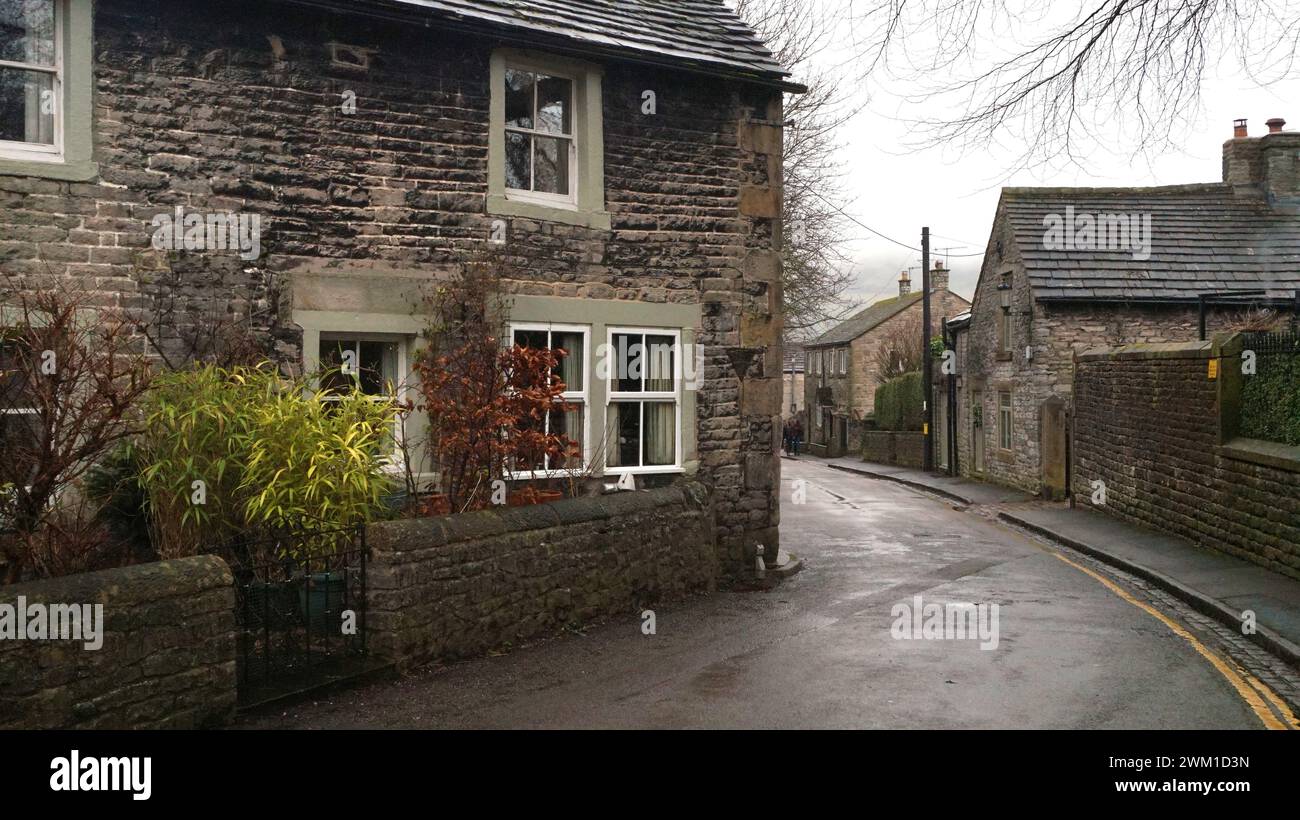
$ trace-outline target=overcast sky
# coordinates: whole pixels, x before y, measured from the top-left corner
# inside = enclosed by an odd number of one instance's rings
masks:
[[[931,227],[933,249],[949,248],[953,290],[970,299],[979,273],[981,258],[957,256],[984,252],[1001,186],[1129,186],[1213,182],[1221,180],[1221,144],[1231,136],[1234,118],[1248,118],[1251,137],[1266,133],[1265,120],[1278,116],[1289,120],[1288,130],[1300,127],[1300,79],[1294,78],[1261,89],[1232,65],[1209,69],[1209,82],[1202,92],[1201,108],[1179,139],[1181,149],[1146,159],[1095,145],[1086,169],[1012,173],[1018,159],[1013,144],[1002,150],[991,148],[964,155],[954,147],[907,151],[912,118],[919,116],[953,116],[951,111],[904,108],[898,98],[914,93],[916,89],[886,82],[870,89],[855,79],[853,36],[850,20],[836,16],[835,46],[822,54],[822,63],[842,70],[846,82],[862,85],[866,108],[845,128],[841,161],[852,202],[844,209],[868,227],[919,248],[921,225]],[[919,278],[920,255],[849,225],[854,240],[849,248],[858,282],[852,296],[864,302],[896,294],[899,271],[915,265],[914,282]],[[821,0],[829,10],[848,0]]]

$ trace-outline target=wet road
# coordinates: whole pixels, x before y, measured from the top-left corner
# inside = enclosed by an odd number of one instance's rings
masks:
[[[963,511],[899,485],[831,470],[813,460],[783,462],[783,547],[805,559],[805,570],[770,592],[729,592],[656,607],[657,635],[645,636],[635,614],[505,654],[419,672],[332,694],[326,699],[243,718],[243,727],[326,728],[366,727],[795,728],[1262,728],[1261,718],[1225,675],[1188,639],[1131,600],[1029,538],[973,511]],[[998,604],[998,648],[985,651],[974,639],[894,639],[893,605],[912,602],[919,594],[925,604]],[[794,481],[805,480],[806,504],[791,504]]]

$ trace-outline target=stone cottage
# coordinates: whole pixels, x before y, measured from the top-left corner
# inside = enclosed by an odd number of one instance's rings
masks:
[[[883,341],[902,328],[914,325],[920,331],[923,311],[922,291],[912,292],[910,275],[905,270],[899,279],[899,296],[878,301],[806,344],[807,368],[805,396],[807,411],[805,436],[809,453],[834,457],[860,451],[862,422],[874,412],[875,391],[880,384],[876,355]],[[969,308],[969,302],[949,289],[949,270],[937,260],[930,276],[932,332],[937,339],[943,318],[957,315]]]
[[[1223,147],[1223,182],[1146,188],[1003,188],[969,318],[949,324],[957,343],[957,412],[951,416],[960,472],[1058,499],[1067,491],[1074,354],[1088,347],[1197,340],[1200,332],[1199,300],[1206,301],[1207,333],[1231,327],[1249,304],[1293,308],[1300,279],[1300,133],[1283,131],[1283,120],[1270,120],[1267,135],[1249,138],[1244,119]]]
[[[416,311],[425,285],[450,277],[474,254],[495,247],[513,263],[511,322],[515,338],[567,349],[568,399],[581,408],[563,421],[595,473],[655,484],[695,475],[713,487],[723,567],[750,565],[758,543],[776,553],[782,377],[780,272],[783,93],[799,91],[756,35],[721,2],[650,0],[270,0],[206,3],[189,0],[32,0],[0,3],[3,82],[0,96],[0,291],[11,293],[75,281],[94,304],[123,308],[145,318],[160,354],[184,355],[184,343],[226,321],[243,323],[283,363],[307,369],[351,355],[359,365],[363,390],[406,389],[422,323]],[[638,345],[668,347],[672,366],[631,380],[603,377]]]

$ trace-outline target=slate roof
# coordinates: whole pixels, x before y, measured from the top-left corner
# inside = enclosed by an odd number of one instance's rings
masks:
[[[1126,301],[1194,301],[1198,293],[1238,290],[1266,290],[1278,297],[1289,297],[1300,284],[1300,216],[1274,210],[1260,194],[1236,194],[1228,184],[1209,184],[1140,188],[1005,188],[1001,198],[1037,300]],[[1076,214],[1151,214],[1151,258],[1137,260],[1130,250],[1053,250],[1046,248],[1044,218],[1053,213],[1063,217],[1070,205]]]
[[[881,324],[920,300],[922,293],[918,291],[907,295],[880,300],[869,306],[807,344],[806,347],[820,347],[846,344]]]
[[[471,27],[511,31],[528,36],[531,41],[566,40],[585,50],[604,52],[729,75],[739,75],[802,90],[785,80],[791,73],[778,64],[759,36],[720,0],[361,0],[366,6],[413,7],[434,17]],[[331,5],[356,7],[356,0],[349,3],[336,2]]]

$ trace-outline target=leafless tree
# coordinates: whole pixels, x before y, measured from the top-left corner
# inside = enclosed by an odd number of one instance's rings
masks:
[[[858,69],[878,87],[897,81],[918,91],[902,96],[904,103],[955,112],[951,117],[914,117],[920,145],[955,144],[968,150],[1008,144],[1020,146],[1019,168],[1084,163],[1088,151],[1103,145],[1154,158],[1173,146],[1199,112],[1200,90],[1220,64],[1233,61],[1241,72],[1262,85],[1297,77],[1295,54],[1300,38],[1300,5],[1293,0],[1083,0],[1077,3],[1053,3],[1046,0],[846,0],[853,31],[864,33],[857,39]]]
[[[136,430],[133,406],[149,386],[151,367],[142,339],[134,333],[131,322],[102,307],[91,308],[84,294],[59,286],[35,292],[8,291],[0,284],[0,310],[4,310],[4,330],[0,338],[0,546],[7,563],[1,583],[14,583],[30,570],[47,573],[78,564],[84,552],[101,548],[103,539],[82,511],[76,487],[95,462]]]
[[[920,317],[910,316],[888,324],[873,357],[878,383],[907,373],[921,370],[924,364],[921,325]]]
[[[847,203],[836,154],[842,147],[839,130],[857,111],[852,85],[817,57],[830,48],[836,35],[833,19],[818,0],[737,0],[737,13],[762,36],[778,62],[793,72],[794,78],[808,87],[807,93],[785,95],[784,180],[784,314],[787,336],[800,340],[813,328],[844,317],[853,307],[843,296],[854,281],[848,258],[841,250],[847,236],[842,211]]]

